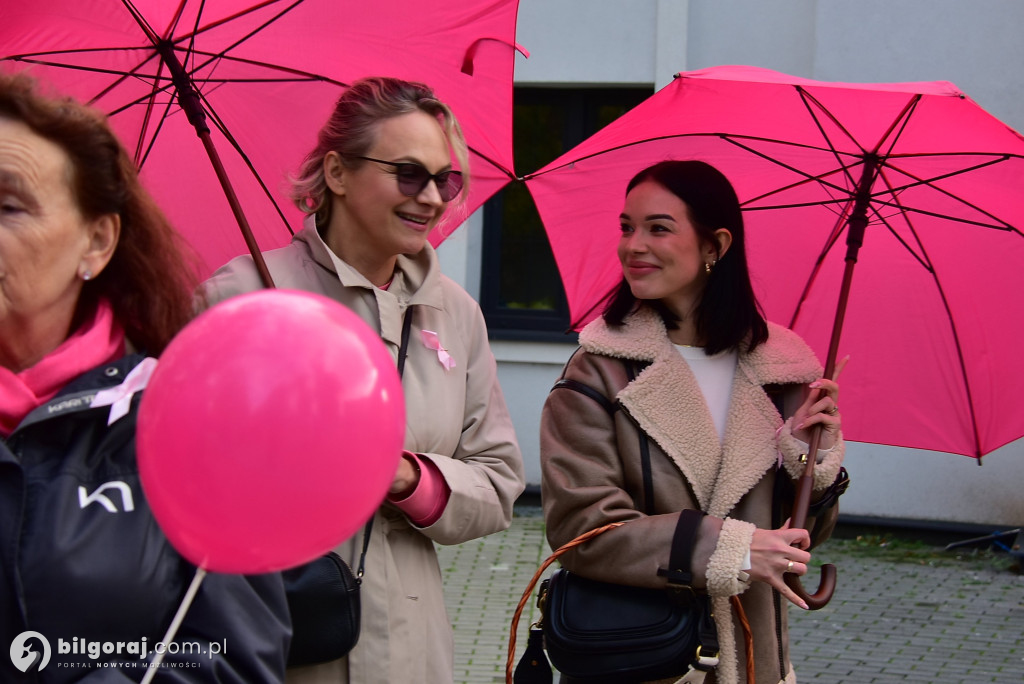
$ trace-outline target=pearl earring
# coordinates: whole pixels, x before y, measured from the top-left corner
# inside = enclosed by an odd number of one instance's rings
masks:
[[[88,281],[92,279],[93,275],[90,270],[86,269],[82,274],[81,277],[83,281]]]

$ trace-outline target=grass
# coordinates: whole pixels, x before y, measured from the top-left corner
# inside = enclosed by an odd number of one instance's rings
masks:
[[[834,561],[829,559],[839,554],[850,558],[935,566],[955,566],[967,569],[1014,570],[1020,573],[1020,563],[1016,558],[1006,553],[988,548],[958,548],[947,551],[944,547],[932,545],[923,541],[892,534],[860,534],[850,537],[833,537],[820,547],[811,564],[815,566]]]

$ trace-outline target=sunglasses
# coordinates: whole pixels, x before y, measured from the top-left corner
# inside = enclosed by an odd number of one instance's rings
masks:
[[[391,166],[395,169],[394,174],[396,178],[400,192],[407,197],[415,197],[422,192],[430,181],[434,181],[440,197],[444,202],[448,202],[455,198],[461,191],[463,186],[463,175],[460,171],[454,170],[443,171],[433,175],[423,166],[417,163],[403,162],[393,162],[362,156],[355,156],[354,158]]]

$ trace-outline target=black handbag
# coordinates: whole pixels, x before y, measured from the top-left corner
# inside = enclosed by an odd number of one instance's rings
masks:
[[[706,671],[717,665],[717,637],[708,596],[683,585],[670,584],[669,590],[635,587],[595,581],[559,568],[541,589],[542,617],[541,625],[548,658],[561,674],[593,684],[605,684],[648,681],[682,675],[692,666]],[[695,530],[701,516],[698,511],[685,511],[697,514],[692,521],[681,522]]]
[[[358,570],[354,576],[346,561],[332,551],[307,564],[282,572],[293,631],[287,663],[288,667],[312,665],[340,659],[350,652],[359,640],[361,613],[360,588],[373,522],[372,515],[364,528],[363,542]],[[399,378],[403,375],[412,321],[412,307],[408,307],[404,316],[397,362]]]
[[[516,630],[521,612],[542,572],[564,552],[626,522],[613,523],[586,533],[557,549],[542,565],[527,588],[513,618],[505,680],[521,684],[552,681],[548,658],[561,674],[593,684],[626,684],[679,676],[692,669],[707,672],[718,665],[717,633],[708,594],[692,589],[691,562],[692,550],[703,512],[695,510],[681,511],[672,541],[669,568],[657,572],[668,579],[668,589],[641,588],[592,580],[559,568],[542,584],[537,601],[543,618],[531,628],[528,646],[513,675]],[[654,513],[649,447],[645,433],[638,428],[645,497],[644,511]],[[579,382],[555,385],[592,396]],[[631,380],[635,370],[627,363]]]
[[[372,527],[372,516],[364,531],[363,548],[358,571],[354,576],[348,565],[338,554],[331,552],[309,563],[283,572],[287,601],[293,625],[293,634],[287,662],[288,667],[311,665],[335,660],[345,656],[357,643],[360,632],[361,605],[359,594],[365,556]]]

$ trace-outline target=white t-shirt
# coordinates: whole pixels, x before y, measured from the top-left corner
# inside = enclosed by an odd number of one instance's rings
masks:
[[[703,348],[683,345],[675,345],[681,356],[686,361],[694,375],[710,412],[721,442],[724,438],[733,381],[738,361],[738,352],[734,349],[721,352],[712,356],[706,355]]]

